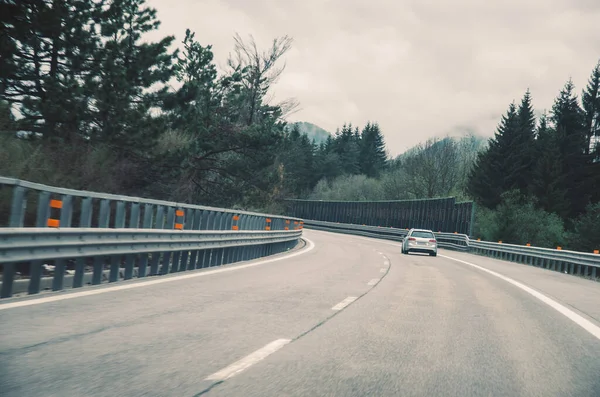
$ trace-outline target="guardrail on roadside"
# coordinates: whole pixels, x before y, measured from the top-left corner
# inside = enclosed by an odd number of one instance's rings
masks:
[[[395,241],[402,242],[408,231],[407,229],[401,229],[389,227],[380,227],[348,224],[308,220],[304,220],[304,226],[311,229],[329,231],[363,236],[368,237],[380,238]],[[468,236],[463,234],[434,232],[439,246],[445,248],[464,251],[468,250]]]
[[[594,279],[598,280],[600,276],[600,255],[598,254],[580,252],[500,243],[477,241],[470,238],[464,234],[434,232],[441,248],[453,249],[515,262]],[[402,242],[409,230],[390,228],[336,223],[308,220],[304,220],[304,224],[307,228],[342,233],[392,240]]]
[[[0,266],[2,270],[0,298],[10,297],[27,283],[27,293],[34,294],[51,284],[52,291],[66,288],[65,280],[72,281],[72,288],[82,287],[86,283],[96,284],[152,275],[158,275],[231,263],[283,252],[295,246],[302,235],[302,220],[295,218],[116,195],[52,187],[0,176],[0,189],[5,195],[9,189],[11,205],[0,207],[0,214],[8,215],[8,225],[0,223]],[[27,204],[35,201],[35,212]],[[52,274],[44,278],[44,272]]]

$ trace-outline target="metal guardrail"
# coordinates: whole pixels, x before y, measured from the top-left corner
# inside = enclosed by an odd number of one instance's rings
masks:
[[[440,247],[457,250],[466,251],[471,253],[524,264],[598,280],[600,276],[600,255],[597,254],[510,244],[478,241],[471,239],[466,234],[442,233],[434,233]],[[342,233],[392,240],[401,242],[407,233],[406,229],[385,228],[368,226],[305,220],[304,224],[307,228]]]
[[[407,229],[399,229],[391,227],[388,228],[362,225],[358,225],[339,223],[309,220],[304,220],[304,226],[317,230],[331,231],[368,237],[380,238],[395,241],[402,242],[408,231]],[[464,234],[434,232],[439,246],[445,248],[464,251],[468,250],[467,242],[469,237]]]
[[[535,247],[524,246],[511,244],[488,242],[469,240],[469,251],[472,253],[544,268],[570,274],[597,279],[600,277],[600,255],[591,253]]]
[[[42,282],[42,272],[44,267],[52,269],[52,291],[58,291],[65,287],[65,276],[72,274],[72,288],[82,287],[85,274],[91,275],[90,284],[97,285],[105,281],[112,282],[150,275],[160,275],[221,265],[265,256],[285,251],[294,247],[301,236],[302,230],[282,231],[191,231],[140,229],[102,229],[80,228],[52,229],[28,228],[0,228],[0,263],[4,268],[0,293],[2,298],[12,296],[17,264],[28,263],[31,270],[27,290],[30,294],[39,293]],[[68,272],[68,267],[73,267],[72,271]]]
[[[218,208],[52,187],[0,176],[0,221],[3,215],[7,223],[0,222],[0,267],[2,271],[0,298],[9,297],[25,288],[29,294],[39,293],[41,289],[50,287],[55,291],[68,287],[79,288],[88,283],[93,285],[138,277],[157,275],[221,265],[283,252],[295,246],[302,235],[302,219]],[[34,211],[27,205],[35,202]]]
[[[374,226],[402,228],[410,227],[470,234],[473,226],[475,205],[472,201],[462,202],[457,202],[455,197],[425,199],[381,201],[339,201],[288,199],[284,200],[287,214],[305,219],[328,222],[338,222],[348,224],[361,224]]]
[[[0,216],[10,215],[5,223],[0,219],[0,227],[72,227],[74,223],[79,223],[78,227],[94,227],[135,228],[142,222],[142,228],[170,229],[231,230],[234,226],[246,230],[285,230],[299,225],[301,219],[297,218],[235,210],[118,195],[61,188],[0,176],[0,192],[10,191],[12,197],[10,208],[0,207]],[[35,202],[37,210],[32,211],[30,202]]]

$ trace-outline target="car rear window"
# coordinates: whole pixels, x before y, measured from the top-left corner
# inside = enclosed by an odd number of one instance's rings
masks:
[[[411,235],[413,237],[419,238],[423,238],[434,239],[435,237],[432,232],[417,231],[413,231]]]

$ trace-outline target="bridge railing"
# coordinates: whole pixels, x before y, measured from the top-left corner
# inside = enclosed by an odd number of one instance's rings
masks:
[[[408,229],[399,229],[391,227],[380,227],[318,221],[310,220],[304,220],[304,226],[311,229],[329,231],[384,239],[401,242],[407,234]],[[464,234],[434,232],[439,246],[445,248],[465,251],[468,250],[467,242],[469,237]]]
[[[302,234],[302,220],[297,218],[139,198],[53,187],[0,176],[0,266],[2,270],[0,297],[5,298],[24,291],[34,295],[44,289],[61,290],[67,287],[79,288],[87,284],[97,285],[106,282],[178,272],[248,260],[289,250],[297,244]]]
[[[470,238],[464,234],[434,232],[441,248],[453,249],[534,266],[589,278],[596,280],[600,280],[600,254],[579,252],[559,249],[552,249],[492,242],[478,241]],[[342,233],[385,239],[402,242],[408,231],[404,229],[399,229],[347,224],[308,220],[304,220],[304,224],[307,228]]]

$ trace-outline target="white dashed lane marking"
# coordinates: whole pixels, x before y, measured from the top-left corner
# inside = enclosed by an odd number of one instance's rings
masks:
[[[351,297],[348,297],[336,305],[332,307],[332,310],[336,310],[337,311],[341,310],[357,299],[357,297],[349,296]]]
[[[207,377],[206,380],[223,381],[236,375],[272,354],[290,342],[290,339],[278,339],[268,344],[256,351],[225,368]]]

